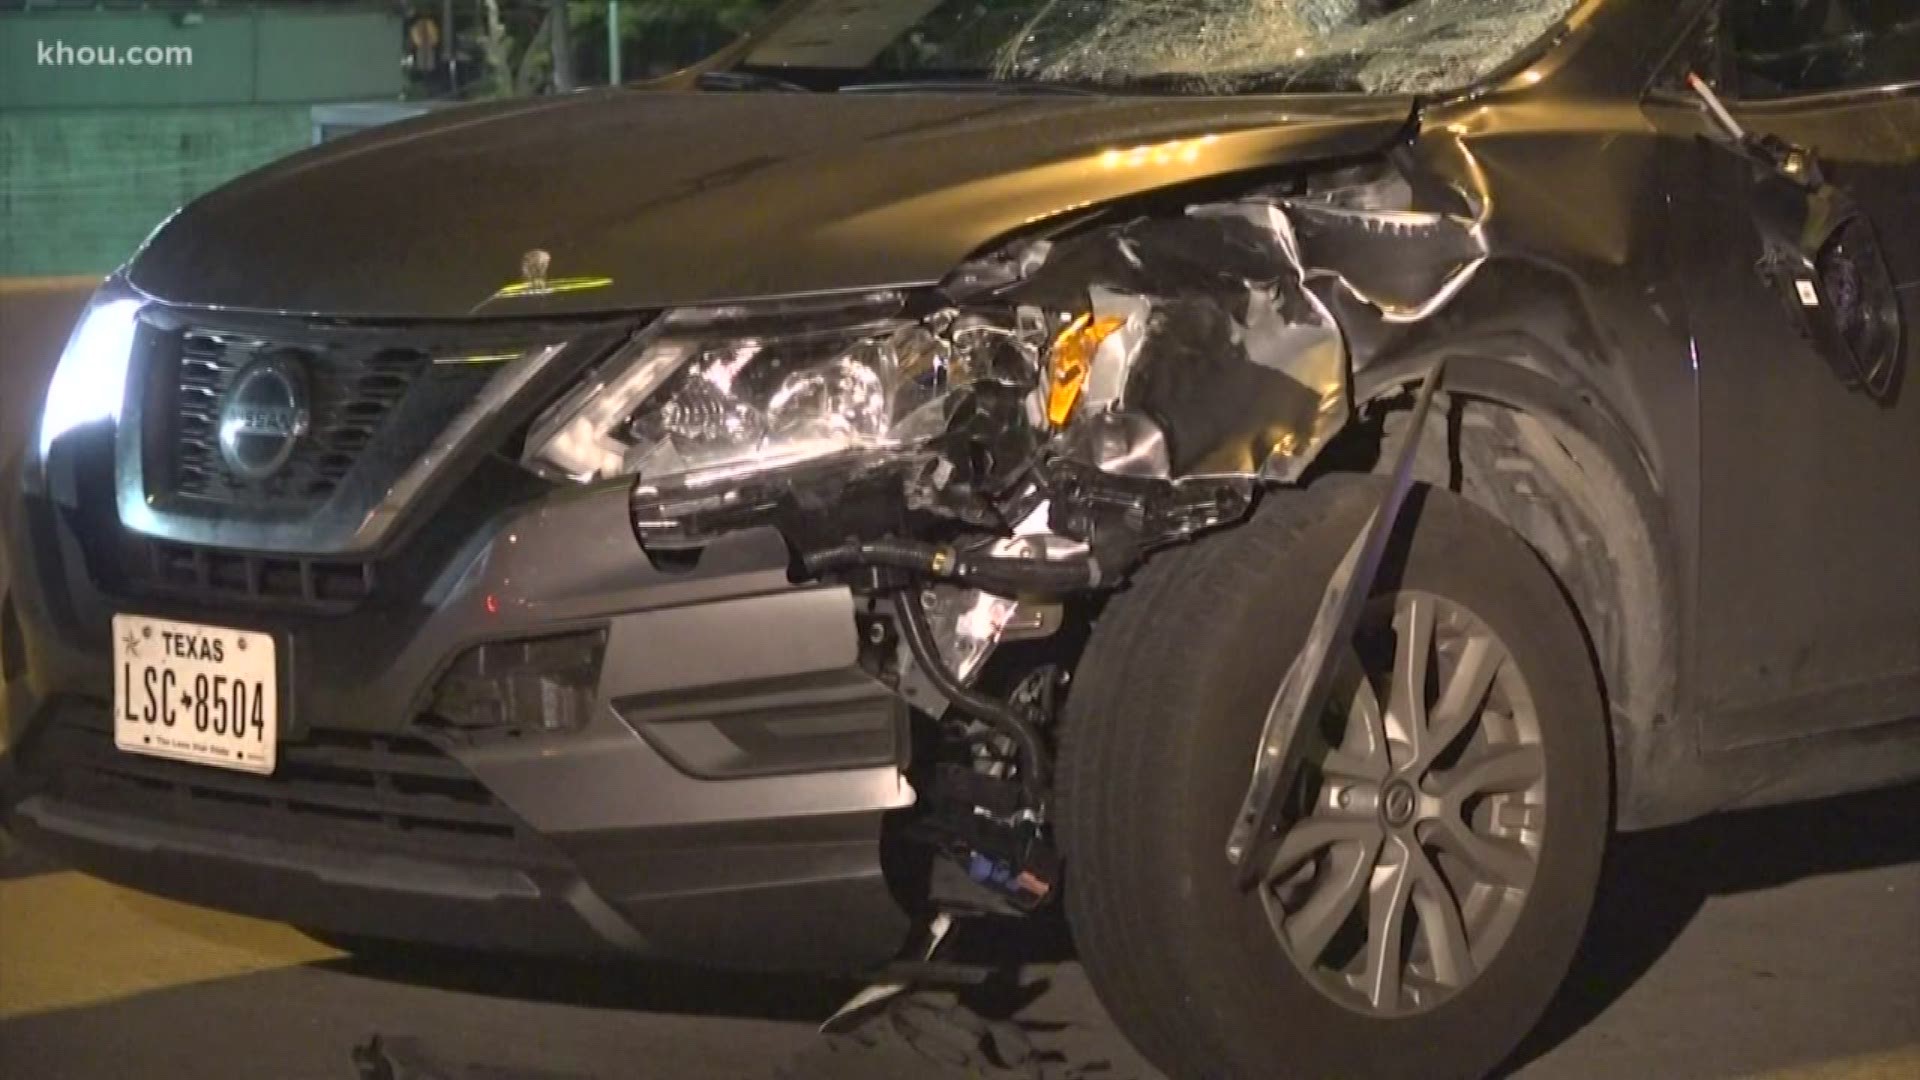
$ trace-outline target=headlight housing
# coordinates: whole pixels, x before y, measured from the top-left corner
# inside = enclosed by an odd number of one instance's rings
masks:
[[[54,445],[70,433],[99,421],[117,422],[121,412],[142,299],[117,279],[111,279],[90,299],[70,337],[52,376],[39,420],[37,435],[27,462],[29,483],[44,477],[45,466]]]
[[[772,325],[675,313],[648,331],[551,409],[530,434],[525,458],[530,468],[583,483],[633,476],[650,488],[681,491],[721,489],[745,478],[837,462],[879,459],[910,453],[946,432],[958,391],[977,379],[946,338],[919,318],[872,312]]]

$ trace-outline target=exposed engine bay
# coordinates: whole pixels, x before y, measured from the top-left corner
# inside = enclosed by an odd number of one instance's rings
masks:
[[[528,465],[580,481],[630,476],[633,532],[655,564],[669,564],[738,529],[774,525],[788,541],[794,580],[843,583],[868,606],[868,668],[913,706],[913,779],[922,794],[920,831],[996,903],[1027,909],[1045,902],[1060,861],[1047,845],[1053,710],[1091,616],[1154,550],[1245,520],[1265,491],[1301,485],[1357,414],[1355,382],[1392,369],[1403,388],[1439,369],[1455,323],[1496,320],[1470,287],[1497,256],[1520,266],[1540,260],[1492,241],[1497,190],[1469,142],[1402,146],[1383,155],[1307,171],[1224,197],[1159,196],[1053,218],[961,264],[936,287],[797,299],[769,305],[676,309],[636,333],[635,341],[529,433]],[[1196,151],[1178,142],[1108,152],[1114,169]],[[1779,164],[1734,131],[1736,146],[1771,176]]]
[[[634,532],[653,559],[669,561],[733,529],[775,523],[794,552],[796,578],[845,582],[869,604],[869,663],[916,711],[914,775],[924,811],[908,831],[934,859],[931,886],[936,906],[1025,912],[1046,903],[1061,863],[1048,838],[1053,715],[1090,612],[1155,549],[1244,519],[1265,485],[1296,483],[1352,417],[1351,358],[1385,327],[1428,319],[1464,288],[1488,257],[1471,200],[1448,192],[1423,200],[1395,165],[1382,163],[1233,201],[1190,205],[1178,214],[1094,223],[1017,241],[962,266],[931,294],[881,293],[859,298],[854,332],[845,307],[780,322],[781,343],[699,351],[700,315],[683,313],[655,332],[686,343],[653,347],[663,374],[642,383],[663,404],[635,419],[630,443],[610,448],[640,474],[632,494]],[[795,358],[766,365],[757,350],[778,347]],[[792,460],[766,469],[768,454]]]

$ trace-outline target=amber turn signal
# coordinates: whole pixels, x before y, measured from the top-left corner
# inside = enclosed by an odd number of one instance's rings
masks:
[[[1080,398],[1098,348],[1106,339],[1125,325],[1125,319],[1116,317],[1097,318],[1083,313],[1057,335],[1050,349],[1047,415],[1050,423],[1057,428],[1067,422]]]

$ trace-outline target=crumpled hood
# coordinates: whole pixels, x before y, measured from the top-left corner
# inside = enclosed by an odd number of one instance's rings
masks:
[[[975,251],[1012,230],[1106,201],[1208,176],[1373,151],[1405,132],[1414,111],[1411,99],[1342,97],[1202,99],[956,93],[872,94],[698,93],[616,90],[454,110],[311,149],[228,184],[187,206],[149,240],[129,268],[134,285],[159,299],[183,305],[356,317],[438,318],[599,312],[931,283]],[[527,251],[549,252],[548,290],[504,289],[523,279]]]

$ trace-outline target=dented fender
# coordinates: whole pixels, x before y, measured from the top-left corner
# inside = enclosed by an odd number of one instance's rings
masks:
[[[1092,318],[1117,326],[1099,345],[1063,442],[1070,452],[1106,472],[1178,482],[1225,479],[1293,483],[1346,425],[1354,408],[1352,346],[1340,312],[1362,310],[1370,320],[1400,325],[1424,322],[1444,310],[1489,260],[1481,221],[1440,211],[1342,206],[1328,198],[1255,198],[1191,207],[1183,217],[1143,219],[1069,239],[1055,246],[1030,283],[1037,292],[1058,294],[1064,282],[1082,285]]]

